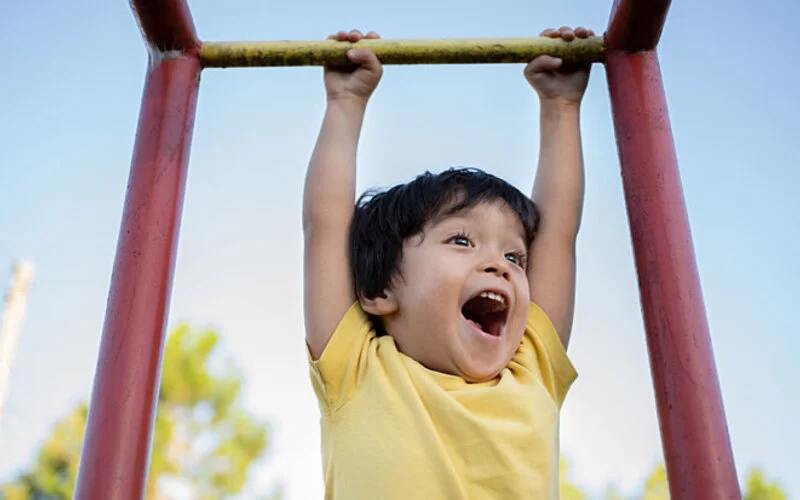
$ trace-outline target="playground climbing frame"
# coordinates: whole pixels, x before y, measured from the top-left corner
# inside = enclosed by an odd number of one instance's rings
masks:
[[[656,50],[671,0],[615,0],[604,35],[568,43],[544,38],[449,40],[366,40],[385,64],[519,63],[541,54],[553,54],[571,60],[605,64],[625,195],[670,494],[673,499],[741,499],[721,396]],[[187,0],[130,0],[149,53],[149,57],[129,177],[75,493],[76,500],[130,500],[143,498],[160,380],[160,370],[201,70],[205,68],[346,64],[344,42],[204,42],[198,39]]]

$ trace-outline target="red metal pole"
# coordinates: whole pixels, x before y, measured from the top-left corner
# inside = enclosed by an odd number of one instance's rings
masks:
[[[624,50],[628,52],[635,52],[652,49],[657,46],[671,2],[671,0],[615,0],[613,6],[604,41],[606,50]]]
[[[199,43],[190,10],[185,0],[131,0],[131,6],[141,29],[144,39],[149,46],[159,51],[186,51],[190,52],[199,51]]]
[[[709,332],[667,109],[657,54],[651,50],[637,53],[613,51],[606,54],[606,67],[635,259],[670,493],[672,499],[741,499]]]
[[[133,0],[132,5],[150,52],[128,185],[84,441],[74,496],[78,500],[139,500],[145,495],[153,424],[157,405],[163,343],[170,298],[188,162],[196,108],[200,72],[199,47],[187,6],[183,0]]]
[[[182,56],[157,62],[147,73],[130,175],[90,407],[75,493],[77,500],[131,500],[144,498],[152,430],[159,388],[162,348],[170,296],[200,72],[199,58]]]

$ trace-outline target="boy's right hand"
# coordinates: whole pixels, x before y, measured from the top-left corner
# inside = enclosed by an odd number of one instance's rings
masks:
[[[539,95],[541,99],[561,101],[580,104],[587,86],[591,67],[590,63],[565,65],[562,59],[546,55],[536,57],[526,67],[524,73],[527,80]],[[546,29],[539,35],[551,38],[560,38],[568,42],[578,38],[584,39],[595,35],[592,30],[581,27],[574,29],[564,26],[559,29]]]
[[[350,71],[324,67],[324,78],[328,101],[353,98],[366,102],[377,86],[381,78],[383,71],[382,65],[375,54],[368,49],[352,50],[347,53],[350,61],[359,66],[355,69]],[[343,31],[328,36],[328,40],[345,41],[355,43],[362,39],[377,39],[381,37],[371,30],[366,36],[358,30],[352,30],[348,33]]]

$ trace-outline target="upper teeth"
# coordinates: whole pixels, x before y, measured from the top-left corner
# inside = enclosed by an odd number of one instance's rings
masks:
[[[487,291],[482,293],[481,292],[480,297],[488,298],[499,302],[504,305],[506,305],[506,301],[505,297],[499,294],[492,292]]]

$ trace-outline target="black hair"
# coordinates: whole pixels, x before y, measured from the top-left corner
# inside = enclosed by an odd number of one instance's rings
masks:
[[[437,174],[425,172],[406,184],[401,184],[384,191],[368,191],[361,195],[357,201],[350,231],[350,261],[356,296],[371,299],[381,296],[397,276],[404,242],[409,238],[420,234],[428,223],[473,207],[482,203],[502,200],[518,217],[524,229],[526,246],[530,246],[536,234],[539,223],[539,213],[535,204],[515,187],[500,178],[475,168],[451,168]],[[370,318],[378,336],[386,333],[379,318]]]

